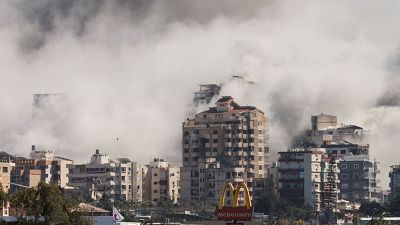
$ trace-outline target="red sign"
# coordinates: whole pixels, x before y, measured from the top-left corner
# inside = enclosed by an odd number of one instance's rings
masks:
[[[224,207],[220,209],[217,209],[216,214],[217,212],[217,218],[218,220],[231,221],[235,220],[238,221],[250,221],[252,217],[252,207],[249,208],[245,207]]]

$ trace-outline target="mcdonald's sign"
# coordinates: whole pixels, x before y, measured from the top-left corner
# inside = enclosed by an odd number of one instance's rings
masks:
[[[252,217],[252,213],[253,209],[248,188],[246,184],[242,182],[238,184],[236,188],[230,183],[225,183],[221,193],[219,201],[219,205],[216,211],[217,217],[218,220],[231,221],[250,221]],[[232,198],[232,206],[225,206],[225,199],[226,193],[229,188]],[[243,187],[246,206],[239,206],[239,202],[240,192]]]

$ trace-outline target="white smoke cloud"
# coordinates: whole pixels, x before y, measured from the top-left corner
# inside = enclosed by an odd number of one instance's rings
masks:
[[[188,115],[193,94],[198,84],[225,81],[223,95],[232,95],[239,104],[255,105],[266,112],[270,121],[270,141],[273,154],[289,147],[292,136],[310,125],[310,116],[321,112],[338,115],[340,121],[358,124],[371,130],[371,152],[381,163],[382,186],[387,187],[388,165],[400,160],[392,155],[398,144],[399,103],[398,52],[400,34],[398,17],[400,3],[393,1],[260,1],[249,4],[241,1],[225,1],[215,4],[186,1],[64,1],[5,1],[0,4],[0,145],[6,151],[27,155],[30,144],[48,145],[58,153],[82,162],[88,160],[94,149],[99,148],[115,157],[125,157],[144,162],[154,157],[165,157],[179,163],[181,156],[181,123]],[[70,106],[61,112],[61,117],[55,122],[44,119],[39,122],[32,121],[32,93],[61,93],[68,96]],[[229,76],[236,73],[248,75],[247,79],[254,81],[255,85],[241,85],[227,80]]]

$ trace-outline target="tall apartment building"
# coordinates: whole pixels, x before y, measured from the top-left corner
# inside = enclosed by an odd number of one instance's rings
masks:
[[[376,176],[379,172],[377,168],[377,162],[373,160],[370,160],[368,155],[355,155],[353,156],[349,155],[344,157],[340,161],[340,168],[341,198],[353,202],[371,201],[380,202],[381,200],[381,194],[382,190],[378,185],[379,181]]]
[[[391,170],[389,173],[390,182],[389,185],[390,189],[390,193],[389,198],[392,199],[396,197],[396,196],[400,194],[400,165],[393,165],[392,167],[391,165]]]
[[[336,204],[338,200],[339,189],[338,188],[339,181],[338,176],[339,172],[337,160],[329,156],[325,153],[325,149],[317,148],[308,150],[300,149],[290,149],[286,152],[279,152],[278,169],[278,190],[279,198],[289,201],[300,206],[305,205],[310,205],[317,211],[321,212],[325,210],[335,211],[337,208]]]
[[[178,202],[179,194],[180,168],[176,167],[165,161],[163,159],[155,158],[154,161],[149,164],[147,170],[143,183],[143,200],[150,201],[156,203],[163,201],[170,201],[174,204]]]
[[[181,170],[181,199],[183,203],[187,203],[194,204],[204,202],[217,203],[221,187],[227,182],[237,183],[240,182],[247,182],[251,193],[253,194],[255,182],[263,183],[268,176],[267,172],[268,166],[268,123],[265,113],[253,106],[240,106],[229,96],[225,96],[216,101],[216,107],[212,107],[208,110],[196,114],[194,118],[188,119],[184,122],[182,127],[183,131],[182,146],[183,154],[183,166]]]
[[[137,202],[142,202],[142,191],[143,169],[141,165],[126,158],[120,158],[112,161],[107,154],[101,154],[99,150],[96,150],[95,154],[92,155],[90,163],[86,164],[74,165],[69,165],[69,172],[68,176],[69,180],[68,186],[71,187],[78,188],[84,192],[88,192],[93,198],[97,199],[101,198],[104,194],[109,198]]]
[[[17,191],[21,188],[30,187],[36,186],[39,182],[52,183],[57,185],[63,188],[67,186],[68,180],[67,173],[68,175],[68,166],[73,164],[73,160],[68,159],[63,157],[53,156],[53,152],[50,150],[44,150],[46,149],[37,150],[34,144],[30,153],[31,159],[21,158],[16,158],[14,161],[15,165],[11,172],[11,183],[15,184],[11,186],[11,192]]]

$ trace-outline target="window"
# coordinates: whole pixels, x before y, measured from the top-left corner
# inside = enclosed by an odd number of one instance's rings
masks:
[[[153,176],[158,176],[158,174],[156,173],[154,173]]]
[[[337,150],[332,150],[331,153],[333,154],[337,154]]]
[[[4,172],[2,173],[8,173],[8,167],[3,167],[2,171]]]
[[[341,186],[342,188],[347,189],[348,188],[348,184],[346,183],[342,183]]]
[[[341,169],[347,169],[347,164],[342,164],[341,167]]]
[[[259,170],[263,170],[263,166],[261,165],[259,165]]]
[[[218,132],[219,131],[215,130],[214,129],[213,134],[218,134]]]
[[[158,190],[153,190],[153,193],[158,193]]]
[[[348,175],[346,174],[342,174],[341,177],[343,179],[347,179],[348,177]]]
[[[158,182],[156,181],[152,183],[155,185],[158,185]]]
[[[342,149],[344,150],[341,150],[341,154],[346,154],[347,150],[346,152],[346,149]]]
[[[261,147],[259,147],[259,152],[263,152],[263,148]]]
[[[188,153],[189,151],[189,149],[185,148],[184,151],[184,153]]]
[[[359,164],[354,164],[354,169],[359,169]]]
[[[213,139],[213,143],[218,143],[218,139]]]

